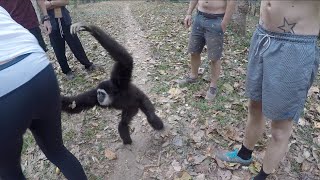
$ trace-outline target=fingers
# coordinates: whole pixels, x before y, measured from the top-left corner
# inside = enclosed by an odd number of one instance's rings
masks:
[[[184,23],[185,27],[188,28],[191,26],[191,17],[189,15],[185,18]]]
[[[51,25],[47,27],[47,34],[49,35],[52,31],[52,26]]]
[[[44,29],[46,34],[49,35],[50,34],[52,30],[52,27],[50,23],[51,22],[45,21],[43,24]]]
[[[76,34],[80,31],[84,29],[84,27],[83,29],[84,24],[80,22],[72,24],[70,28],[70,32],[72,35]]]
[[[191,25],[191,19],[188,19],[188,29]]]
[[[70,28],[70,33],[73,35],[77,33],[76,28],[76,24],[72,24]]]

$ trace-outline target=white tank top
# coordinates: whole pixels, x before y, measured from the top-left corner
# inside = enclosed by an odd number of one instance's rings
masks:
[[[36,38],[26,29],[14,21],[6,10],[0,6],[0,97],[6,94],[22,85],[30,80],[42,70],[50,63],[46,54],[40,46]],[[8,59],[9,61],[27,53],[32,53],[22,60],[8,67],[6,67]]]

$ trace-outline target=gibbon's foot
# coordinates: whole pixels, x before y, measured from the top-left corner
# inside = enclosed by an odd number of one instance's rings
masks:
[[[123,138],[125,139],[121,139],[123,140],[123,144],[132,144],[132,139],[130,138]]]
[[[152,127],[156,130],[160,130],[164,129],[164,125],[160,118],[158,116],[154,116],[156,117],[151,121],[149,122]]]
[[[71,71],[66,74],[66,78],[67,80],[71,80],[75,78],[75,76],[73,72]]]
[[[127,150],[132,151],[134,147],[133,147],[129,144],[120,143],[116,145],[115,150],[115,151],[122,150]]]
[[[94,64],[92,64],[92,65],[84,69],[89,73],[90,73],[96,70],[97,70],[97,66]]]

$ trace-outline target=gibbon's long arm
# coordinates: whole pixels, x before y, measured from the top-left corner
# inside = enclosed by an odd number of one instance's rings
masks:
[[[92,89],[92,90],[82,93],[76,96],[70,97],[62,96],[61,99],[61,105],[62,111],[64,111],[70,113],[80,113],[82,110],[89,109],[95,106],[95,105],[99,105],[98,101],[97,100],[97,89]]]
[[[75,33],[80,30],[82,31],[86,31],[90,32],[92,36],[94,36],[97,41],[107,50],[116,63],[114,64],[111,75],[111,81],[120,88],[127,88],[131,80],[133,65],[133,59],[132,57],[127,50],[109,35],[103,31],[103,30],[98,27],[94,25],[88,25],[81,23],[76,23],[72,25],[71,29],[71,33]]]

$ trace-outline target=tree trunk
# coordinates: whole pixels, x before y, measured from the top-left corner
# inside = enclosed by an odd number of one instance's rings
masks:
[[[78,6],[78,0],[74,0],[74,8],[77,8]]]
[[[240,35],[245,35],[246,31],[246,18],[249,11],[249,4],[248,0],[237,0],[237,4],[236,6],[235,13],[234,13],[232,18],[233,20],[233,26],[235,31]]]

